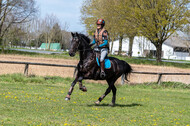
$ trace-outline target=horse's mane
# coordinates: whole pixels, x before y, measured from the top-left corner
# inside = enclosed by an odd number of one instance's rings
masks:
[[[80,36],[85,39],[88,44],[90,44],[91,41],[89,37],[81,33],[79,33],[79,37]]]

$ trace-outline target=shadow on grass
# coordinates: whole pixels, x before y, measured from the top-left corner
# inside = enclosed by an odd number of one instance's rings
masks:
[[[144,106],[142,104],[134,103],[130,104],[115,104],[115,106],[111,106],[112,107],[131,107],[140,106]],[[98,105],[94,104],[90,104],[86,106],[89,106],[87,107],[98,106],[102,106],[106,107],[106,106],[110,107],[110,105],[111,104],[100,104]]]

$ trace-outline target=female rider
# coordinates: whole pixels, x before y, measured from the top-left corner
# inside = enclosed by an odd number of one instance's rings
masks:
[[[106,22],[102,19],[98,19],[96,23],[97,24],[97,28],[94,34],[94,37],[93,42],[89,45],[93,45],[96,44],[96,48],[95,46],[96,49],[97,47],[100,48],[100,54],[101,52],[100,59],[101,72],[100,76],[101,78],[105,78],[106,75],[104,71],[104,60],[108,53],[109,48],[108,43],[108,31],[104,29],[105,23]]]

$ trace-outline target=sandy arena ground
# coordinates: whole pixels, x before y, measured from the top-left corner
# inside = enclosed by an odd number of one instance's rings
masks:
[[[28,70],[29,75],[48,76],[52,76],[69,77],[73,77],[74,69],[74,68],[59,67],[43,66],[33,65],[29,65],[29,72]],[[59,59],[44,58],[38,57],[30,57],[15,55],[2,55],[1,53],[0,57],[0,61],[12,61],[31,62],[56,64],[69,65],[77,65],[78,61],[79,60]],[[146,72],[162,72],[181,73],[190,73],[190,69],[185,69],[170,67],[157,66],[143,65],[139,65],[129,64],[132,66],[133,70],[133,71]],[[9,64],[0,63],[0,74],[5,74],[20,73],[24,73],[24,71],[25,65]],[[152,82],[156,82],[158,78],[158,75],[151,75],[135,74],[131,74],[130,79],[130,83],[137,83]],[[170,81],[186,83],[186,84],[190,84],[190,75],[166,75],[162,76],[162,81]],[[97,81],[95,82],[101,83],[105,83],[105,81]],[[117,83],[120,83],[120,80],[122,79],[118,79]]]

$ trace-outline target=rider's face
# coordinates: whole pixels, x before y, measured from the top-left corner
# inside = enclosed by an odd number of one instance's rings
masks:
[[[98,24],[97,27],[97,29],[101,29],[101,25]]]

